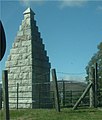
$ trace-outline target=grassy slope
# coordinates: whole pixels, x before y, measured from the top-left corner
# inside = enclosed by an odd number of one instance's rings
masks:
[[[73,111],[70,109],[61,109],[61,112],[59,113],[57,112],[53,109],[50,110],[46,109],[45,110],[43,109],[35,110],[28,109],[24,110],[14,110],[10,111],[11,120],[102,120],[102,111],[95,109],[82,109]],[[0,110],[0,115],[1,119],[0,120],[3,120],[3,114]]]

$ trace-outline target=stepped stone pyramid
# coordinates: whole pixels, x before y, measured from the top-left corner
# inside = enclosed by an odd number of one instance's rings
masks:
[[[48,101],[49,101],[50,93],[50,85],[44,84],[46,82],[50,82],[50,67],[49,58],[47,55],[44,44],[42,43],[42,39],[40,36],[40,32],[38,31],[38,27],[34,18],[35,13],[30,9],[32,8],[28,8],[23,14],[24,14],[24,20],[22,20],[22,24],[20,25],[19,30],[17,33],[17,35],[10,51],[10,54],[6,62],[6,69],[8,70],[8,74],[9,94],[9,102],[10,108],[16,108],[17,106],[17,84],[19,84],[18,93],[18,107],[21,108],[41,108],[45,107],[45,102]],[[40,93],[40,97],[39,99],[39,95]],[[40,102],[40,106],[39,104]]]

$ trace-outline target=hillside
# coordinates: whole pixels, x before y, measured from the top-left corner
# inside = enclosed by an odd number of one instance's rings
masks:
[[[63,89],[63,81],[65,86],[65,91],[82,91],[86,88],[87,84],[83,82],[71,81],[64,80],[64,81],[59,80],[58,83],[59,92],[60,91],[64,90]],[[53,91],[53,82],[51,80],[51,91]]]

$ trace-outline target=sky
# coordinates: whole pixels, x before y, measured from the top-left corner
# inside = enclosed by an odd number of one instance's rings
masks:
[[[0,81],[2,78],[2,72],[5,68],[5,61],[6,61],[15,38],[20,25],[23,19],[23,13],[29,6],[34,11],[36,15],[35,14],[34,18],[37,22],[42,39],[43,37],[43,42],[47,51],[47,55],[49,56],[51,64],[51,68],[55,68],[57,72],[57,75],[58,79],[64,79],[83,80],[86,75],[85,67],[86,67],[88,63],[91,58],[97,51],[97,46],[102,40],[102,1],[76,0],[58,0],[54,1],[48,0],[50,1],[44,0],[36,0],[38,1],[32,0],[33,1],[25,0],[14,0],[16,1],[10,0],[0,0],[0,19],[2,22],[5,30],[7,45],[6,52],[4,57],[0,63]]]

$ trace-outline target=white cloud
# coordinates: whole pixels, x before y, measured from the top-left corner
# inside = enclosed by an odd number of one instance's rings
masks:
[[[70,76],[64,76],[63,78],[64,80],[75,81],[85,81],[85,77],[83,76],[74,76],[68,75]]]
[[[60,1],[60,8],[71,7],[80,7],[84,5],[89,1],[87,0],[64,0]]]
[[[39,4],[40,5],[46,0],[19,0],[22,5],[25,6],[29,7],[33,4],[34,5],[35,4]]]

